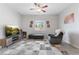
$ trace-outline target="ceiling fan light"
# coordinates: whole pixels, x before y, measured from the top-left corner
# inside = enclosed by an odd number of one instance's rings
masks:
[[[37,8],[37,12],[38,10],[40,13],[41,9],[42,8]]]

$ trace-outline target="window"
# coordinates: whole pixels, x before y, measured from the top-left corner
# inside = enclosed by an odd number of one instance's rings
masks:
[[[43,29],[44,26],[42,21],[35,21],[35,30],[39,31]]]

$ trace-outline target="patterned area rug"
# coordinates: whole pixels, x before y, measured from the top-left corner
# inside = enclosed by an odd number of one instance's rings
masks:
[[[26,40],[28,41],[23,41],[17,42],[17,43],[12,45],[7,48],[4,48],[0,49],[0,55],[62,55],[62,53],[56,48],[51,46],[49,42],[47,40],[41,41],[37,40],[39,41],[35,40]]]

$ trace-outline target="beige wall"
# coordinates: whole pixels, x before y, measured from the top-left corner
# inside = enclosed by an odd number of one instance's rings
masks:
[[[5,38],[4,30],[4,26],[10,25],[15,26],[20,26],[20,19],[21,19],[19,14],[15,12],[10,9],[4,4],[0,4],[0,39],[1,39]]]
[[[79,4],[74,4],[68,8],[61,13],[59,17],[60,19],[60,28],[62,28],[65,32],[63,39],[63,41],[68,43],[78,48],[79,48]],[[75,16],[74,23],[66,24],[64,24],[64,17],[70,13],[71,13],[74,12],[75,14],[74,18]]]
[[[40,16],[34,15],[25,15],[27,16],[23,16],[22,19],[22,28],[25,32],[26,30],[28,34],[32,33],[30,34],[35,33],[43,33],[45,36],[49,34],[49,33],[53,33],[55,30],[56,29],[58,28],[58,20],[57,22],[58,18],[57,16],[45,15],[38,15]],[[37,20],[45,22],[44,23],[44,29],[41,31],[36,31],[33,25],[33,28],[30,28],[29,25],[31,20],[36,21]],[[46,25],[46,21],[49,20],[50,22],[50,28],[47,28]]]

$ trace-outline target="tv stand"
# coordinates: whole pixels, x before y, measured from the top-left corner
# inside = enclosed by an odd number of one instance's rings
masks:
[[[6,40],[4,39],[0,39],[0,45],[2,48],[6,46]]]
[[[12,36],[4,39],[0,39],[0,45],[3,49],[3,47],[7,47],[16,42],[21,40],[21,39],[20,35],[15,35],[17,36]],[[19,39],[19,37],[20,37],[20,38]]]
[[[10,37],[8,37],[4,39],[0,39],[0,46],[3,47],[7,47],[14,43],[18,42],[16,41],[20,41],[25,38],[26,38],[26,32],[24,32]]]

